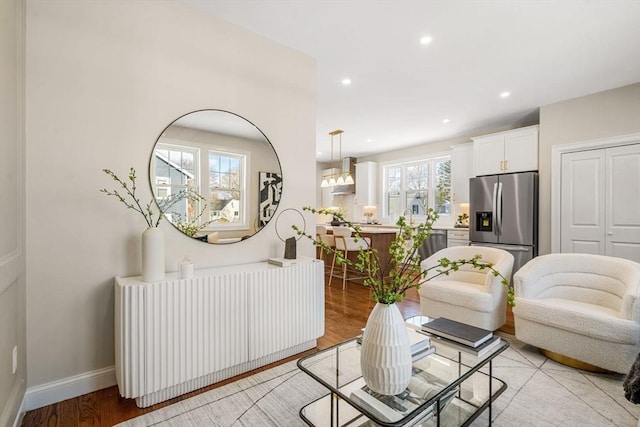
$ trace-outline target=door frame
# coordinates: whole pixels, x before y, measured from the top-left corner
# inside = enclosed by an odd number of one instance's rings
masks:
[[[561,214],[561,191],[562,155],[567,153],[615,147],[640,143],[640,133],[629,134],[584,141],[568,144],[555,145],[551,147],[551,252],[556,253],[560,252],[561,236],[560,238],[561,226],[560,216]]]

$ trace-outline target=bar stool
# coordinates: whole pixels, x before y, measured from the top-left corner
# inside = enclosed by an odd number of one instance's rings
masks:
[[[333,235],[328,233],[328,227],[320,225],[316,225],[316,240],[321,242],[333,249],[335,249],[335,239]],[[325,249],[321,246],[319,248],[319,259],[325,261]],[[325,270],[330,270],[326,262],[325,262]]]
[[[357,239],[352,236],[352,229],[348,227],[333,227],[333,236],[335,240],[335,250],[332,263],[329,281],[329,285],[331,285],[331,281],[334,274],[334,270],[337,252],[341,252],[346,259],[348,256],[349,252],[357,252],[364,249],[371,255],[371,239],[367,237]],[[347,273],[347,265],[346,263],[342,265],[342,276],[336,275],[336,277],[341,277],[343,281],[343,291],[346,287]],[[366,276],[361,276],[359,277],[353,277],[348,280],[362,278]]]

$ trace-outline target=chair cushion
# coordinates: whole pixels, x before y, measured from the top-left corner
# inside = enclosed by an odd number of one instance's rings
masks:
[[[582,302],[559,298],[528,299],[524,298],[517,298],[513,311],[516,318],[516,328],[518,317],[534,322],[547,325],[574,333],[616,343],[637,344],[640,340],[640,324],[633,321],[621,318],[619,312],[603,306]]]
[[[486,286],[472,283],[448,280],[436,280],[425,283],[420,287],[419,294],[424,298],[458,306],[463,306],[469,309],[482,312],[493,312],[494,303],[492,295],[486,292]]]

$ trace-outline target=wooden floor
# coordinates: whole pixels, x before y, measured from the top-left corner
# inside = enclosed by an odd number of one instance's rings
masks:
[[[53,427],[90,426],[110,426],[215,388],[291,360],[295,360],[303,355],[317,350],[311,350],[306,352],[216,384],[144,409],[137,408],[134,400],[121,398],[116,387],[112,387],[27,412],[21,425],[26,427],[41,426]],[[358,335],[365,324],[368,316],[375,303],[371,300],[369,290],[357,283],[348,282],[346,291],[341,289],[342,283],[335,279],[332,287],[325,286],[325,335],[318,340],[318,349],[323,349]],[[417,292],[412,291],[399,306],[404,318],[419,314],[420,309]],[[508,329],[504,332],[512,333]]]
[[[292,357],[250,372],[145,409],[137,408],[134,400],[121,398],[115,386],[28,412],[25,416],[22,425],[28,427],[40,426],[55,427],[88,426],[111,426],[124,421],[231,382],[282,363],[299,358],[301,354]],[[325,335],[318,340],[318,349],[323,349],[358,335],[374,305],[370,298],[369,290],[357,283],[348,283],[345,292],[341,289],[342,283],[334,279],[333,287],[325,287],[326,310]],[[404,318],[419,314],[419,304],[415,296],[410,296],[399,305]],[[310,350],[307,354],[317,350]]]

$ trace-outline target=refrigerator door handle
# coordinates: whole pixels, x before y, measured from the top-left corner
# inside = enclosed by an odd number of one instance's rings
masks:
[[[498,183],[496,182],[493,186],[493,199],[491,207],[493,212],[491,214],[491,223],[494,225],[493,230],[493,234],[498,235]]]
[[[500,181],[497,185],[496,211],[497,213],[497,227],[498,235],[502,235],[502,184]]]

